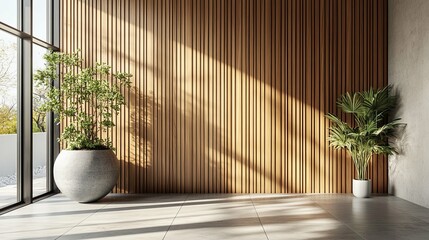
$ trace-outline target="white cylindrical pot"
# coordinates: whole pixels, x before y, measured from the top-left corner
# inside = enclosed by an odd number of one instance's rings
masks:
[[[117,182],[119,174],[119,163],[115,154],[110,150],[62,150],[55,161],[54,168],[54,176],[55,182],[63,194],[75,201],[84,203],[97,201],[107,195],[113,188]]]
[[[353,194],[355,197],[362,198],[366,198],[370,197],[371,193],[371,180],[359,180],[353,179]]]

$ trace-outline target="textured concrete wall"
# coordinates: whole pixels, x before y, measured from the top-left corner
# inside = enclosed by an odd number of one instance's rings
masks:
[[[397,196],[418,204],[429,207],[429,0],[390,0],[389,5],[389,16],[388,21],[389,29],[388,40],[389,44],[388,67],[389,82],[397,88],[400,98],[401,105],[397,113],[407,124],[406,130],[397,143],[403,151],[400,155],[389,157],[389,192]]]

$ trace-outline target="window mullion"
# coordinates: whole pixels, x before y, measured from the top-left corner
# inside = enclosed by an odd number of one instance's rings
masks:
[[[20,98],[21,102],[20,107],[20,157],[22,175],[21,176],[21,200],[25,203],[31,203],[32,199],[32,173],[33,175],[32,166],[32,122],[32,38],[23,38],[21,46],[21,61],[22,65],[21,70],[21,87],[20,91],[21,95]],[[32,33],[32,0],[23,0],[22,5],[22,31],[31,35]]]
[[[48,139],[49,147],[49,163],[50,165],[47,172],[47,176],[49,180],[50,190],[59,191],[53,180],[53,166],[54,162],[60,151],[60,146],[57,140],[60,135],[60,129],[59,125],[53,123],[56,115],[51,112],[48,116],[49,116],[48,121],[48,125],[49,141]],[[51,35],[52,39],[51,40],[53,46],[58,47],[60,43],[59,35],[60,29],[60,1],[51,1],[52,5],[52,10],[51,14],[52,19],[51,30]],[[54,87],[60,88],[59,81],[54,81]]]

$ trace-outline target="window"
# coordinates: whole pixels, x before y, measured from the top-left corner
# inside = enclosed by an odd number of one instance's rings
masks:
[[[9,205],[13,204],[18,202],[18,190],[17,186],[18,172],[18,140],[17,136],[18,126],[18,77],[18,38],[1,30],[0,31],[0,124],[0,166],[0,208]]]
[[[1,1],[0,14],[0,144],[0,213],[19,206],[23,204],[27,204],[53,190],[51,178],[52,160],[55,156],[53,150],[56,137],[52,134],[59,131],[54,130],[51,113],[40,112],[40,106],[44,100],[44,90],[32,82],[32,74],[44,65],[43,55],[50,50],[56,51],[58,42],[58,28],[58,1],[50,0],[9,0]]]
[[[37,196],[49,191],[48,181],[46,174],[47,166],[49,166],[48,161],[48,136],[47,113],[40,110],[40,106],[45,102],[46,98],[45,96],[46,90],[37,85],[33,82],[33,102],[32,122],[33,140],[33,154],[32,158],[33,162],[33,196]],[[33,74],[39,69],[43,68],[45,62],[43,59],[44,54],[48,52],[48,50],[33,43],[33,60],[32,64],[33,68]]]
[[[51,5],[49,0],[33,0],[33,35],[37,38],[46,42],[51,43],[51,32],[49,31],[51,28]]]
[[[19,1],[17,0],[3,0],[1,1],[0,14],[0,22],[8,25],[14,28],[19,29],[18,23],[18,16],[19,10],[18,12]]]

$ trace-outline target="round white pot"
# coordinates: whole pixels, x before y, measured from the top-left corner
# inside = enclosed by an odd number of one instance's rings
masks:
[[[113,151],[109,149],[110,150],[62,150],[55,161],[54,168],[54,178],[57,185],[61,192],[71,199],[83,203],[96,201],[104,197],[110,192],[117,182],[119,174],[119,163]]]
[[[355,197],[362,198],[366,198],[370,197],[371,193],[371,180],[359,180],[353,179],[353,194]]]

